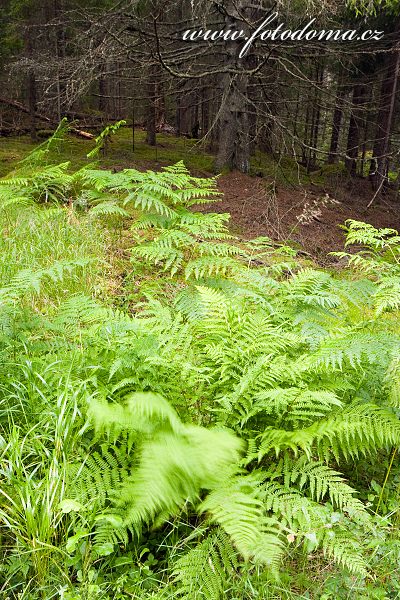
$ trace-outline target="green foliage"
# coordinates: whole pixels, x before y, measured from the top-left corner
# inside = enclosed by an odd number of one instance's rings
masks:
[[[372,598],[383,581],[394,591],[399,583],[393,565],[398,556],[398,468],[394,460],[400,441],[398,304],[394,282],[398,277],[398,233],[353,222],[347,224],[347,245],[364,246],[360,251],[340,254],[350,267],[345,275],[302,266],[294,251],[264,238],[247,242],[230,235],[227,215],[195,211],[193,206],[219,199],[215,179],[195,179],[181,163],[155,173],[130,169],[114,173],[92,167],[72,173],[64,167],[31,162],[0,182],[4,258],[0,262],[0,419],[2,552],[1,584],[12,597],[49,598],[196,598],[297,597],[287,587],[307,593],[314,585],[298,581],[315,571],[321,597],[344,597],[350,583],[361,597]],[[106,235],[115,252],[120,241],[105,232],[116,222],[125,228],[132,257],[123,267],[132,270],[136,288],[127,312],[111,301],[103,278]]]
[[[87,155],[88,158],[93,158],[97,156],[100,152],[104,155],[110,142],[112,137],[122,126],[126,125],[126,120],[121,120],[113,124],[106,126],[103,130],[95,140],[96,145],[94,149],[90,151]]]
[[[376,290],[374,296],[374,305],[376,313],[380,314],[385,311],[400,308],[400,236],[396,230],[389,228],[376,229],[372,225],[352,220],[348,220],[345,227],[346,235],[346,246],[351,245],[363,246],[363,249],[354,254],[344,253],[333,253],[342,258],[346,258],[351,266],[374,278],[376,282]]]
[[[179,587],[177,597],[188,600],[205,598],[211,600],[222,597],[228,590],[229,581],[239,566],[236,554],[233,550],[226,536],[219,532],[208,536],[182,557],[175,563],[174,574]]]
[[[357,16],[361,16],[365,15],[372,16],[370,15],[376,16],[380,11],[384,11],[391,15],[397,15],[399,11],[399,0],[348,0],[347,4],[350,8],[350,9],[354,10]]]
[[[116,166],[130,168],[133,164],[140,170],[149,168],[149,164],[155,161],[159,164],[165,166],[184,160],[186,165],[191,169],[195,169],[199,172],[212,172],[214,157],[206,153],[203,148],[196,146],[197,140],[193,140],[183,137],[177,137],[170,134],[157,134],[158,145],[153,147],[146,144],[146,133],[141,129],[135,129],[135,151],[132,153],[132,129],[128,127],[121,127],[112,137],[111,151],[105,157],[100,153],[97,157],[103,167],[111,169]],[[54,145],[47,155],[46,161],[54,164],[61,162],[70,162],[70,170],[77,170],[93,161],[86,156],[91,147],[91,141],[69,134],[65,137],[65,141],[58,145]],[[30,152],[36,148],[28,135],[17,137],[3,137],[0,149],[0,175],[2,176],[18,166],[18,162]]]

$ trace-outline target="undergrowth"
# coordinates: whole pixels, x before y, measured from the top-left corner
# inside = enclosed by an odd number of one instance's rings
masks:
[[[395,598],[400,594],[398,525],[400,472],[397,457],[400,435],[400,356],[398,323],[400,240],[396,232],[356,222],[346,223],[348,273],[344,276],[303,265],[292,248],[261,238],[247,242],[230,235],[227,215],[193,212],[193,205],[219,200],[215,179],[193,178],[181,162],[157,172],[128,169],[114,174],[92,165],[71,172],[70,165],[47,163],[49,147],[63,134],[61,128],[55,137],[25,159],[14,172],[0,181],[1,256],[0,269],[0,524],[1,542],[0,591],[4,598],[84,600],[135,598],[206,600],[254,598]],[[122,231],[128,230],[131,245],[129,271],[122,293],[129,297],[124,309],[111,293],[107,282]]]

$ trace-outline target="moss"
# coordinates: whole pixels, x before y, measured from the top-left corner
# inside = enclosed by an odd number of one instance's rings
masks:
[[[201,174],[212,173],[214,157],[203,150],[196,140],[190,140],[169,135],[157,134],[157,147],[151,147],[145,143],[145,132],[141,130],[135,130],[135,152],[132,151],[132,130],[124,127],[112,139],[106,156],[100,158],[101,165],[105,167],[138,168],[154,168],[184,160],[186,165],[192,170]],[[49,157],[49,161],[55,162],[71,161],[71,170],[92,162],[85,156],[94,146],[93,142],[73,136],[68,136],[58,149],[52,152]],[[37,144],[33,144],[29,136],[3,139],[0,151],[0,176],[4,175],[11,170],[16,163],[27,155]]]
[[[311,185],[323,187],[333,179],[346,175],[346,171],[344,163],[328,164],[324,164],[309,174],[305,167],[296,162],[292,156],[273,157],[272,155],[257,151],[251,161],[251,174],[261,176],[274,181],[284,187],[302,186]]]
[[[132,128],[126,127],[119,130],[113,137],[106,155],[99,158],[101,166],[109,168],[127,168],[152,169],[172,164],[182,160],[195,175],[205,175],[213,173],[215,157],[204,149],[203,145],[196,140],[165,134],[157,134],[157,146],[151,147],[145,142],[146,132],[139,129],[135,129],[135,152],[132,151]],[[257,151],[251,159],[251,174],[273,180],[284,187],[291,187],[311,184],[324,186],[328,179],[341,174],[344,170],[344,164],[324,165],[317,171],[307,174],[306,169],[289,156],[275,158],[269,154]],[[72,170],[93,162],[85,156],[94,146],[93,142],[73,136],[68,136],[58,149],[50,154],[49,161],[63,162],[70,161]],[[4,175],[12,169],[14,165],[36,146],[28,136],[3,139],[0,151],[0,176]],[[49,133],[45,129],[43,134]]]
[[[254,155],[251,160],[251,174],[256,175],[270,179],[283,186],[295,186],[310,184],[310,177],[303,166],[298,164],[292,157],[273,157],[272,155],[258,151]]]

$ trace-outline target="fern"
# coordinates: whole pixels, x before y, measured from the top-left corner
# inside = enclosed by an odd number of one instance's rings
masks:
[[[399,275],[387,277],[383,277],[379,283],[378,288],[374,296],[374,302],[377,316],[387,310],[391,311],[396,310],[400,307],[400,273]]]
[[[7,286],[0,289],[0,298],[4,301],[8,302],[15,301],[26,294],[39,292],[44,281],[49,280],[54,282],[62,280],[66,272],[69,273],[76,268],[85,266],[91,262],[90,259],[78,259],[74,261],[56,261],[48,268],[35,271],[28,269],[20,270],[10,281]]]
[[[332,453],[338,461],[342,454],[345,459],[358,457],[375,451],[379,448],[386,448],[398,443],[400,432],[400,425],[398,419],[390,412],[375,405],[361,404],[355,404],[347,409],[314,423],[308,427],[291,431],[276,429],[270,426],[261,436],[261,441],[258,455],[260,459],[273,449],[277,453],[289,447],[295,451],[301,449],[309,454],[312,448],[316,448],[321,457],[325,458]]]
[[[236,554],[231,545],[227,536],[220,531],[207,536],[204,540],[198,543],[174,563],[173,575],[178,586],[177,595],[184,600],[197,600],[201,599],[214,600],[219,600],[223,598],[229,584],[229,580],[235,575],[235,571],[238,567],[238,560]]]
[[[290,488],[295,484],[300,491],[304,490],[308,490],[311,498],[317,502],[321,501],[328,495],[331,503],[334,507],[358,517],[365,521],[369,517],[362,502],[355,497],[356,491],[345,483],[343,478],[339,472],[332,469],[321,461],[316,461],[310,460],[303,456],[295,460],[286,455],[273,470],[272,476],[274,480],[278,477],[282,477],[285,487]]]
[[[0,180],[0,188],[4,197],[7,188],[9,194],[20,195],[20,187],[24,188],[24,196],[39,202],[56,202],[59,200],[66,201],[72,181],[71,176],[66,172],[69,166],[68,162],[57,165],[44,166],[31,172],[24,177],[16,176],[4,178]]]
[[[228,432],[207,430],[203,428],[183,425],[165,400],[149,395],[132,395],[127,408],[92,404],[92,418],[100,430],[105,429],[115,436],[122,431],[141,431],[152,436],[150,440],[142,444],[139,463],[126,482],[119,488],[117,506],[124,508],[125,522],[136,528],[143,522],[150,522],[158,515],[174,513],[188,501],[197,504],[201,490],[210,490],[208,497],[198,506],[199,513],[208,512],[211,520],[217,522],[229,536],[240,553],[247,559],[252,556],[258,561],[265,563],[277,563],[282,546],[277,527],[272,526],[263,515],[262,503],[257,492],[257,481],[236,475],[234,464],[238,462],[241,443]]]
[[[93,216],[102,216],[106,215],[107,216],[112,215],[125,217],[129,216],[129,212],[125,210],[114,201],[104,201],[91,208],[90,213]]]
[[[101,152],[104,154],[106,151],[107,147],[110,142],[111,138],[122,126],[126,125],[126,120],[121,120],[113,124],[106,126],[103,130],[95,140],[96,145],[94,149],[90,151],[87,155],[88,158],[92,158],[96,156]]]
[[[71,498],[75,498],[85,505],[89,503],[97,505],[101,508],[105,507],[107,502],[113,495],[129,474],[129,470],[127,466],[129,463],[129,454],[124,446],[115,446],[104,446],[98,451],[83,457],[79,463],[72,464],[69,469],[69,483],[67,493]]]
[[[385,381],[385,386],[388,390],[388,405],[396,408],[400,408],[400,356],[397,350],[394,354],[390,363],[388,367],[387,373]]]
[[[247,477],[237,477],[218,487],[210,493],[200,506],[201,511],[210,513],[212,521],[218,523],[228,535],[241,555],[248,560],[252,558],[258,563],[277,566],[283,550],[283,546],[280,536],[280,530],[276,521],[266,518],[261,492],[258,488],[259,482],[254,477]]]
[[[157,596],[216,599],[233,593],[256,573],[266,579],[287,563],[295,566],[302,553],[313,553],[320,564],[323,557],[360,579],[367,576],[365,555],[371,535],[385,537],[390,526],[368,512],[368,478],[372,469],[379,485],[393,486],[387,463],[395,470],[393,450],[400,444],[399,405],[399,337],[397,332],[399,239],[394,230],[380,230],[358,223],[348,223],[348,243],[364,246],[346,253],[352,271],[348,277],[301,265],[294,250],[263,238],[246,243],[229,233],[227,215],[195,212],[193,206],[220,198],[215,179],[194,179],[181,162],[158,173],[127,169],[116,174],[90,166],[71,175],[69,165],[45,166],[31,162],[0,182],[0,205],[4,223],[4,248],[10,248],[10,222],[34,223],[35,230],[60,231],[69,221],[101,238],[108,215],[122,224],[134,206],[135,219],[129,236],[136,291],[128,290],[129,311],[101,304],[99,287],[72,290],[52,304],[45,301],[45,291],[92,265],[87,253],[63,260],[24,261],[23,268],[8,269],[3,259],[0,295],[0,428],[4,485],[0,511],[7,528],[4,560],[22,553],[29,561],[32,582],[38,577],[40,556],[52,566],[59,560],[51,545],[56,541],[69,555],[67,568],[75,579],[94,565],[117,570],[120,557],[152,575]],[[53,528],[48,538],[36,527],[50,497]],[[18,534],[27,524],[28,491],[36,501],[31,536]],[[67,207],[51,208],[32,204],[45,200],[69,203]],[[58,247],[49,242],[43,246],[47,258]],[[150,549],[158,563],[143,565]],[[10,577],[17,578],[18,569],[9,566]],[[45,488],[50,479],[56,487]]]
[[[349,538],[347,532],[343,531],[336,533],[328,530],[323,537],[322,547],[325,555],[333,559],[337,564],[347,568],[352,573],[365,578],[368,574],[368,572],[365,561],[361,558],[361,547],[354,538]]]
[[[68,119],[63,118],[52,135],[44,142],[31,151],[19,164],[23,168],[21,169],[36,167],[42,164],[49,156],[50,152],[57,149],[64,140],[69,128]]]

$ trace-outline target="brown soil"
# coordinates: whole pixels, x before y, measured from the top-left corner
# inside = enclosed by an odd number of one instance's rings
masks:
[[[391,227],[400,230],[400,201],[392,191],[374,200],[371,207],[366,209],[374,194],[367,180],[342,181],[336,185],[314,186],[291,188],[277,186],[267,180],[234,172],[223,176],[219,180],[220,188],[224,195],[222,201],[206,209],[214,211],[231,213],[231,226],[235,232],[246,238],[267,236],[277,241],[290,241],[296,243],[318,261],[327,262],[327,252],[343,249],[344,233],[339,226],[349,219],[368,222],[377,227]]]
[[[272,180],[265,178],[243,174],[237,171],[221,176],[218,181],[220,190],[224,194],[221,201],[208,205],[194,206],[196,210],[211,212],[227,213],[231,215],[230,228],[235,234],[246,239],[266,236],[277,242],[286,243],[306,253],[321,265],[330,265],[342,262],[335,257],[329,256],[329,252],[344,250],[345,233],[340,227],[348,219],[367,222],[378,228],[389,227],[400,231],[400,196],[393,191],[388,191],[375,198],[368,209],[368,204],[375,197],[369,180],[358,178],[348,178],[342,175],[334,175],[326,179],[325,184],[301,185],[294,186],[277,184]],[[145,161],[134,167],[140,169],[159,169],[162,165],[153,161]],[[201,177],[212,177],[212,173],[193,170],[193,175]],[[126,168],[125,164],[114,169]]]

